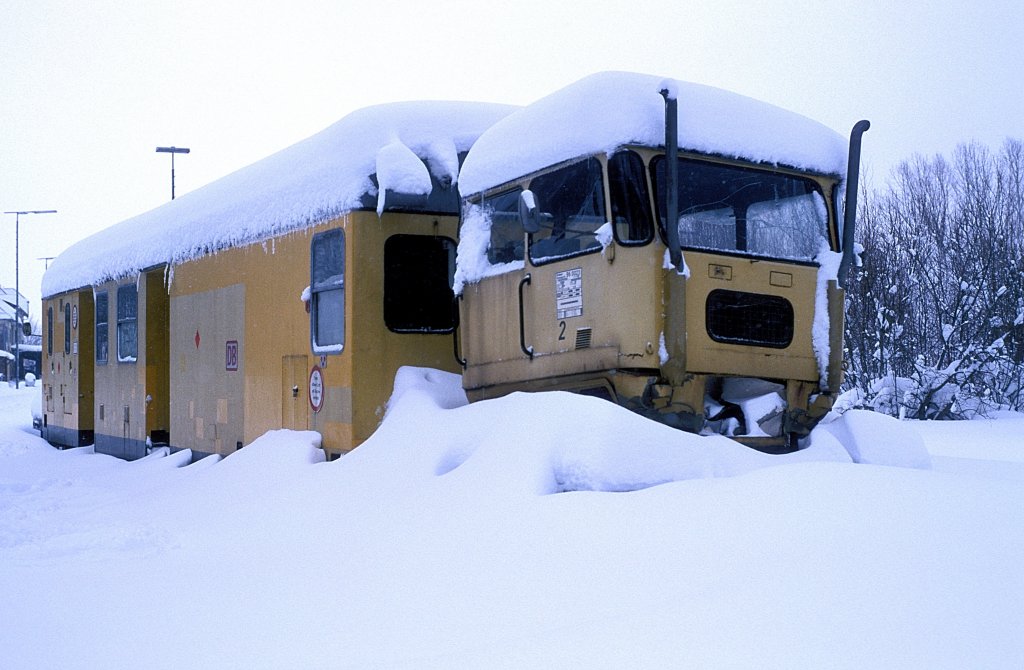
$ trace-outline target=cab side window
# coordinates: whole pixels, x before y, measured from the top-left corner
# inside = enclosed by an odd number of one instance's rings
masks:
[[[488,262],[494,265],[524,260],[524,234],[519,219],[518,206],[521,189],[517,188],[487,199],[485,209],[490,220],[490,243],[487,249]]]
[[[626,150],[617,152],[608,161],[609,185],[615,239],[622,244],[645,244],[653,239],[653,228],[649,194],[646,181],[646,173],[641,157],[635,152]]]
[[[595,158],[589,158],[534,178],[530,185],[540,210],[541,230],[530,236],[530,259],[536,264],[598,250],[602,247],[594,234],[606,221],[601,163]]]

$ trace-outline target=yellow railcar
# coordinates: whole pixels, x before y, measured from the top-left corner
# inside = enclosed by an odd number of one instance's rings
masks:
[[[454,272],[459,203],[457,181],[459,165],[477,136],[511,108],[470,103],[409,103],[362,109],[314,137],[148,213],[113,226],[74,246],[55,260],[44,278],[45,307],[54,325],[44,337],[44,353],[45,435],[54,445],[75,446],[94,441],[97,451],[134,460],[161,446],[191,450],[194,456],[231,453],[271,429],[317,430],[330,457],[345,453],[367,438],[380,422],[396,371],[403,364],[455,370],[451,281]],[[65,326],[65,313],[78,315],[79,325]],[[60,337],[71,338],[63,351]]]

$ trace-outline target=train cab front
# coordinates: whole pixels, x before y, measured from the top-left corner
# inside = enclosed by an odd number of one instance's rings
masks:
[[[727,434],[747,444],[770,451],[790,448],[828,412],[840,384],[844,294],[835,281],[840,261],[836,203],[837,177],[717,159],[683,156],[678,159],[676,230],[664,231],[666,190],[670,188],[664,156],[651,158],[652,187],[666,239],[675,233],[684,267],[666,274],[665,353],[661,381],[648,391],[649,405],[663,412],[695,415],[701,430]]]
[[[594,76],[489,129],[470,153],[460,178],[465,197],[459,244],[456,294],[461,294],[463,385],[471,401],[519,390],[567,389],[602,395],[645,416],[690,432],[724,434],[766,451],[790,450],[829,410],[842,382],[843,268],[850,264],[860,135],[868,123],[857,124],[846,156],[841,135],[808,119],[726,92],[651,77],[612,73]],[[840,222],[841,185],[845,183],[845,218]],[[515,161],[497,149],[515,147]],[[652,129],[662,120],[663,140]]]

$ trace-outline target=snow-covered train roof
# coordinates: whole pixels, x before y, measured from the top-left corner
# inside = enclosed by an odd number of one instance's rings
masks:
[[[584,78],[512,114],[495,124],[480,137],[459,173],[462,196],[474,194],[560,162],[629,145],[664,147],[665,107],[660,91],[665,88],[674,89],[678,100],[679,145],[681,149],[837,175],[845,174],[847,150],[845,138],[822,124],[769,104],[713,87],[634,73],[604,72]]]
[[[377,187],[370,178],[376,174],[382,185],[407,193],[430,191],[430,181],[423,160],[436,180],[457,182],[460,153],[466,152],[484,130],[516,108],[502,105],[456,102],[407,102],[368,107],[352,113],[316,135],[150,211],[114,225],[71,246],[52,262],[42,281],[42,294],[48,296],[126,276],[165,263],[178,263],[211,252],[262,240],[277,234],[319,223],[376,200]]]

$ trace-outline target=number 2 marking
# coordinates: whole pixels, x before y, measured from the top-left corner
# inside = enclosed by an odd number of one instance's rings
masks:
[[[560,328],[560,333],[558,339],[560,341],[565,339],[566,322],[562,320],[559,324]]]

